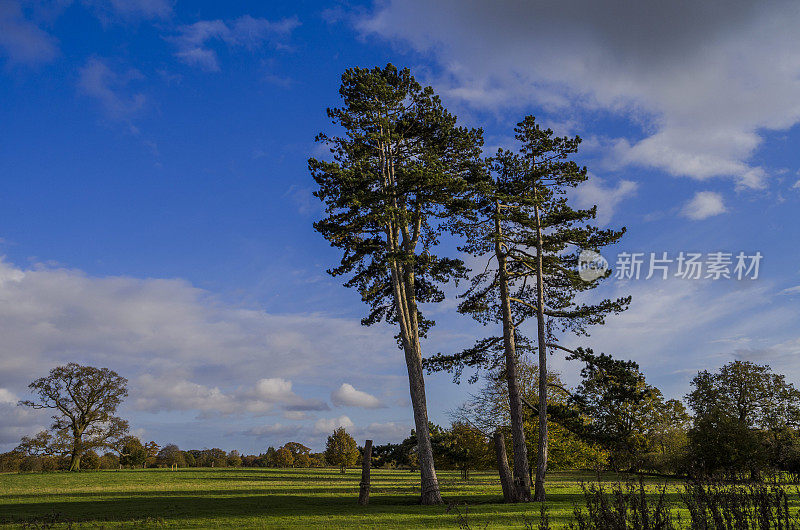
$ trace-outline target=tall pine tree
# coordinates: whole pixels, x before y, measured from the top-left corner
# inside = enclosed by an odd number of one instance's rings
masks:
[[[534,499],[544,501],[548,450],[547,393],[547,347],[558,347],[559,336],[565,332],[585,334],[588,326],[603,323],[606,315],[623,311],[629,303],[630,297],[588,304],[577,301],[579,294],[596,287],[611,271],[589,280],[581,279],[578,269],[580,251],[597,251],[618,241],[625,231],[604,230],[592,225],[597,209],[573,209],[567,202],[567,191],[587,180],[587,170],[570,159],[580,145],[580,138],[555,137],[551,129],[542,129],[530,115],[514,129],[521,146],[518,153],[501,149],[488,163],[491,178],[474,187],[470,206],[451,219],[451,230],[465,239],[462,250],[476,257],[491,256],[486,268],[473,276],[471,285],[458,309],[484,323],[502,322],[502,335],[481,339],[471,348],[457,354],[439,354],[425,361],[429,369],[461,370],[464,366],[501,367],[507,381],[514,453],[514,481],[518,500],[530,500],[530,481],[522,418],[522,406],[516,372],[519,351],[532,345],[519,331],[519,326],[531,317],[536,319],[539,378],[539,434]]]
[[[328,110],[328,116],[345,131],[343,136],[320,135],[316,138],[330,147],[334,161],[309,159],[309,169],[320,188],[314,194],[325,203],[327,216],[315,224],[315,228],[333,245],[343,251],[340,265],[329,271],[333,276],[348,275],[346,286],[356,288],[371,310],[361,322],[365,325],[386,321],[398,326],[398,343],[405,355],[417,436],[423,504],[442,503],[434,465],[429,432],[420,340],[433,323],[422,315],[418,304],[441,301],[444,297],[441,284],[466,273],[462,261],[435,255],[443,218],[459,206],[460,199],[471,187],[470,182],[480,173],[481,161],[482,131],[456,126],[456,117],[448,113],[430,87],[422,87],[408,71],[388,65],[384,68],[350,69],[343,74],[340,92],[344,106]]]

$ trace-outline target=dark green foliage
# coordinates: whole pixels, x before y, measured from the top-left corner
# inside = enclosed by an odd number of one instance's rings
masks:
[[[552,130],[542,128],[529,115],[514,129],[521,146],[519,153],[501,150],[486,162],[492,176],[476,183],[470,202],[450,219],[450,230],[464,239],[460,250],[476,257],[493,255],[485,267],[473,272],[471,287],[464,295],[458,310],[483,323],[501,322],[503,317],[499,285],[501,272],[491,264],[497,241],[502,243],[507,264],[513,324],[517,351],[532,350],[531,342],[519,333],[518,325],[536,315],[537,301],[536,270],[537,227],[542,233],[542,248],[545,313],[547,320],[548,341],[557,341],[559,332],[586,334],[588,326],[604,323],[605,316],[625,310],[631,298],[603,300],[593,305],[575,302],[579,294],[597,287],[605,276],[586,282],[578,275],[578,256],[583,249],[597,251],[618,241],[626,230],[606,230],[590,225],[596,214],[596,207],[584,210],[570,208],[567,199],[567,191],[587,180],[587,170],[570,159],[580,144],[580,138],[554,137]],[[457,381],[464,366],[492,369],[502,365],[503,338],[494,336],[479,340],[473,347],[455,354],[439,354],[426,359],[427,370],[444,370],[454,373]],[[538,207],[539,223],[535,218]]]
[[[689,434],[695,471],[708,474],[721,473],[728,475],[748,474],[753,479],[767,469],[790,471],[799,469],[797,428],[800,423],[800,392],[780,374],[774,374],[768,365],[759,365],[746,361],[735,361],[725,365],[717,372],[701,371],[692,381],[693,390],[685,398],[695,413],[694,424]]]
[[[179,467],[186,467],[186,459],[183,453],[176,444],[168,444],[160,449],[156,458],[157,464],[162,467],[169,467],[176,465]]]
[[[609,451],[609,464],[615,469],[635,471],[645,467],[645,454],[671,455],[683,446],[683,435],[688,427],[689,417],[681,403],[675,400],[664,400],[660,391],[647,383],[636,362],[616,359],[604,353],[596,354],[590,349],[579,348],[569,354],[568,359],[583,362],[581,371],[582,381],[570,397],[570,402],[579,413],[577,416],[559,408],[555,411],[565,426],[600,445]],[[674,472],[674,468],[663,471]],[[650,467],[654,463],[651,456]]]
[[[131,436],[129,436],[120,441],[119,448],[119,462],[122,466],[134,468],[142,467],[146,461],[147,457],[147,451],[144,446],[138,438]]]
[[[318,135],[317,140],[330,146],[334,161],[309,159],[309,168],[320,189],[313,193],[325,203],[327,217],[315,223],[315,227],[331,244],[344,252],[340,265],[328,271],[334,276],[349,275],[346,286],[356,288],[372,311],[362,322],[367,325],[383,320],[397,323],[396,304],[392,284],[393,267],[397,267],[400,277],[410,279],[416,302],[439,302],[445,297],[438,284],[464,275],[462,261],[433,254],[441,231],[437,221],[448,214],[448,209],[456,207],[479,167],[481,131],[456,126],[456,117],[446,111],[430,87],[422,87],[408,71],[388,65],[382,69],[349,69],[343,74],[340,92],[345,107],[328,110],[328,116],[346,132],[343,136]],[[418,312],[419,331],[422,336],[432,323]]]
[[[101,465],[100,457],[94,450],[90,450],[85,452],[82,456],[81,461],[81,465],[82,469],[99,469]]]

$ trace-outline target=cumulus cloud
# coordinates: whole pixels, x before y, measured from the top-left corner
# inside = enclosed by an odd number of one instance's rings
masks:
[[[177,378],[166,376],[157,378],[145,373],[136,382],[135,389],[140,396],[135,402],[136,408],[153,412],[174,410],[197,411],[204,416],[216,414],[226,415],[247,413],[257,415],[269,414],[279,408],[292,412],[297,412],[329,410],[329,406],[324,401],[300,397],[292,390],[292,382],[279,378],[269,378],[258,381],[254,387],[225,392],[216,386],[212,387]]]
[[[429,75],[444,93],[476,107],[495,109],[535,104],[555,109],[573,108],[602,109],[627,116],[642,126],[643,137],[620,139],[615,148],[616,162],[654,167],[671,174],[702,180],[719,176],[732,176],[740,187],[764,187],[768,170],[749,161],[761,142],[763,130],[786,130],[800,121],[800,50],[796,45],[796,29],[800,23],[800,4],[788,0],[764,2],[691,2],[633,3],[625,1],[530,2],[519,0],[499,4],[472,0],[453,0],[437,2],[392,0],[378,4],[373,12],[356,18],[355,25],[363,33],[405,44],[436,59],[439,67]]]
[[[385,405],[376,397],[368,393],[358,390],[348,383],[344,383],[337,389],[331,393],[331,401],[336,406],[348,406],[366,408],[380,408]]]
[[[89,59],[79,72],[78,88],[80,93],[95,99],[102,107],[108,117],[114,119],[123,119],[131,116],[144,107],[146,100],[145,94],[129,91],[129,85],[132,81],[140,80],[144,77],[138,70],[129,69],[122,73],[116,72],[110,68],[106,61],[100,58],[95,57]]]
[[[577,206],[581,208],[588,208],[597,204],[597,223],[601,226],[607,225],[611,220],[620,202],[634,195],[638,188],[638,183],[628,180],[621,180],[614,186],[605,186],[603,180],[595,176],[574,190]]]
[[[275,21],[247,15],[228,21],[218,20],[202,20],[189,25],[183,25],[178,28],[178,35],[171,38],[179,50],[174,55],[188,64],[212,72],[219,71],[219,60],[216,52],[211,46],[211,42],[221,42],[232,48],[243,48],[253,51],[269,43],[275,48],[286,47],[285,40],[299,24],[299,20],[295,17]]]
[[[726,212],[727,210],[724,204],[722,197],[719,193],[706,191],[696,193],[692,199],[687,202],[681,210],[681,214],[686,217],[693,220],[702,220]]]
[[[16,396],[9,390],[4,388],[0,388],[0,404],[16,404],[18,400]]]
[[[212,295],[181,280],[141,279],[126,277],[93,277],[76,270],[39,266],[23,269],[0,259],[0,387],[24,400],[25,385],[54,367],[71,361],[110,368],[129,379],[129,407],[149,411],[177,410],[202,414],[262,414],[326,410],[328,405],[310,393],[334,378],[343,379],[365,354],[369,356],[377,373],[397,365],[396,348],[391,331],[362,327],[357,319],[347,319],[317,314],[271,314],[261,310],[225,305]],[[0,425],[12,420],[4,412],[0,412]]]
[[[11,63],[25,63],[29,64],[46,62],[53,59],[58,53],[55,39],[32,22],[26,18],[20,2],[13,0],[0,1],[0,48]]]
[[[349,417],[345,415],[335,418],[323,418],[316,421],[314,425],[313,432],[318,435],[325,434],[329,434],[334,430],[340,427],[343,427],[349,431],[354,429],[355,425]]]
[[[375,440],[395,441],[403,439],[409,436],[412,427],[406,423],[398,422],[373,422],[366,427],[361,434],[367,438]]]
[[[301,430],[301,425],[275,423],[271,424],[258,426],[249,429],[244,432],[245,435],[259,438],[276,439],[287,441],[287,439],[296,436]]]

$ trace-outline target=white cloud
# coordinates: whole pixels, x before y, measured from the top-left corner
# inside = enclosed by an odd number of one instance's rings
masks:
[[[383,403],[376,397],[368,393],[358,390],[348,383],[343,383],[338,389],[331,393],[331,401],[336,406],[347,406],[367,408],[379,408],[384,407]]]
[[[147,411],[172,410],[211,414],[277,415],[285,411],[327,410],[317,388],[353,375],[351,371],[368,354],[376,373],[402,366],[390,329],[363,328],[357,320],[333,317],[322,314],[275,314],[222,303],[208,293],[181,280],[141,279],[126,277],[90,277],[80,271],[39,266],[24,270],[0,259],[0,387],[25,399],[25,385],[54,367],[70,361],[111,368],[129,379],[129,405]],[[0,412],[0,424],[10,420]]]
[[[343,427],[351,433],[355,426],[351,419],[347,416],[344,415],[337,418],[320,419],[315,422],[314,427],[314,434],[329,434],[339,427]]]
[[[663,390],[670,397],[680,398],[689,390],[688,382],[700,369],[712,369],[733,359],[740,351],[772,351],[776,355],[762,357],[759,362],[769,362],[775,370],[794,379],[800,378],[800,357],[791,355],[798,350],[798,336],[794,324],[800,316],[797,305],[790,299],[777,299],[772,285],[764,281],[712,281],[671,279],[666,281],[613,282],[605,295],[611,297],[632,295],[631,308],[621,314],[608,317],[605,325],[592,328],[588,337],[565,336],[566,347],[587,346],[623,359],[633,359],[641,365],[649,381]],[[577,365],[555,354],[551,367],[568,375],[567,380],[572,385],[576,380]]]
[[[396,442],[409,436],[412,428],[410,425],[399,422],[375,422],[369,424],[360,434],[368,439],[372,439],[378,443],[382,441],[389,441]]]
[[[724,204],[722,197],[719,193],[707,191],[702,191],[695,194],[693,198],[686,203],[681,211],[681,215],[693,220],[702,220],[726,212],[727,210]]]
[[[0,404],[4,403],[9,404],[17,404],[18,398],[12,392],[4,388],[0,388]]]
[[[639,185],[635,182],[627,180],[620,180],[616,186],[604,186],[602,178],[592,177],[574,191],[577,206],[581,208],[588,208],[597,204],[597,223],[601,226],[607,225],[611,220],[620,202],[627,198],[632,197],[636,192]]]
[[[195,410],[204,413],[214,412],[224,414],[230,414],[241,411],[235,398],[222,392],[218,387],[209,387],[188,381],[165,376],[158,378],[145,374],[140,377],[136,384],[137,394],[142,395],[135,402],[134,406],[139,409],[153,412],[175,410]],[[265,411],[271,410],[270,403]]]
[[[719,176],[732,176],[739,186],[756,188],[765,185],[767,170],[749,161],[763,139],[762,130],[785,130],[800,121],[800,50],[796,45],[796,29],[800,23],[800,4],[788,0],[764,3],[711,1],[688,3],[634,3],[623,1],[531,2],[520,0],[497,4],[474,0],[425,1],[421,0],[389,0],[355,22],[360,32],[407,44],[414,50],[434,56],[440,67],[429,75],[444,94],[477,107],[494,109],[521,108],[534,104],[559,111],[569,106],[591,110],[602,109],[627,116],[642,126],[644,137],[620,140],[615,151],[618,163],[638,164],[701,180]]]
[[[171,38],[178,48],[175,55],[188,64],[211,72],[220,70],[217,53],[210,46],[210,42],[219,41],[231,47],[241,47],[252,51],[261,47],[266,43],[270,43],[276,48],[286,47],[284,41],[300,23],[296,17],[279,20],[274,22],[263,18],[256,18],[246,15],[229,21],[217,20],[204,20],[179,27],[177,36]]]
[[[123,119],[131,116],[144,107],[147,98],[141,93],[131,93],[127,86],[133,81],[143,79],[143,75],[138,70],[130,69],[123,73],[117,73],[110,68],[105,60],[95,57],[89,59],[79,72],[78,88],[81,93],[97,100],[101,105],[107,116],[113,119]]]
[[[244,432],[245,435],[254,437],[280,440],[280,444],[287,442],[289,438],[296,436],[301,430],[301,425],[290,425],[278,423],[258,426],[249,429]]]
[[[145,373],[136,382],[134,391],[141,396],[135,402],[135,408],[152,412],[175,410],[198,411],[201,415],[220,414],[225,415],[246,413],[260,415],[271,413],[278,407],[290,412],[329,410],[329,406],[321,400],[301,398],[292,389],[292,382],[281,378],[267,378],[259,380],[252,388],[240,388],[226,393],[217,387],[211,387],[175,377],[163,376],[157,378]]]
[[[25,17],[20,2],[13,0],[5,0],[0,3],[0,48],[4,53],[11,63],[26,63],[30,64],[46,62],[53,59],[57,55],[58,51],[54,38]]]
[[[793,189],[800,189],[800,180],[799,180],[793,185]]]
[[[791,295],[800,294],[800,285],[792,287],[788,288],[787,288],[781,291],[780,294],[789,295]]]

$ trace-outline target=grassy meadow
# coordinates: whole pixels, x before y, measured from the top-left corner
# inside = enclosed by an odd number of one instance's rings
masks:
[[[361,470],[349,470],[344,476],[334,469],[256,469],[234,468],[206,469],[189,468],[172,471],[163,469],[14,474],[0,474],[0,524],[9,527],[46,527],[50,525],[98,528],[143,527],[207,528],[213,527],[310,528],[348,528],[352,527],[409,528],[425,527],[458,528],[459,515],[443,506],[421,506],[417,504],[419,475],[405,470],[373,470],[371,502],[366,508],[356,505]],[[457,503],[458,511],[466,515],[470,528],[525,527],[526,521],[537,527],[539,504],[503,505],[496,472],[476,472],[465,482],[457,472],[439,472],[444,501]],[[581,483],[598,479],[594,474],[575,472],[552,472],[550,476],[548,511],[552,528],[564,528],[571,518],[574,504],[582,502]],[[619,478],[608,474],[603,480],[614,480]],[[677,489],[669,495],[677,497]]]

